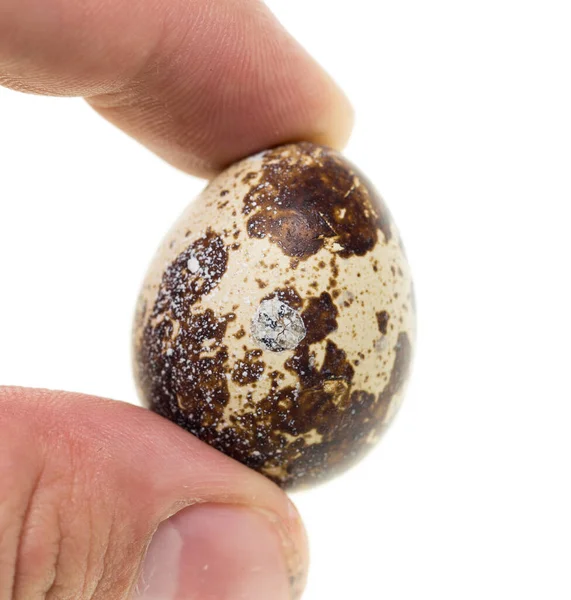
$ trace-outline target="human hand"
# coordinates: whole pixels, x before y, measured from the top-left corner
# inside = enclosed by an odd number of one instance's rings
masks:
[[[274,484],[206,445],[173,424],[145,410],[123,403],[74,394],[17,388],[0,388],[0,600],[111,599],[278,600],[300,596],[308,567],[304,529],[290,501]],[[287,34],[258,0],[81,0],[0,0],[0,83],[17,90],[43,94],[84,96],[97,111],[174,165],[193,174],[209,176],[238,158],[283,142],[302,139],[342,147],[351,129],[351,111],[345,98],[328,77]]]

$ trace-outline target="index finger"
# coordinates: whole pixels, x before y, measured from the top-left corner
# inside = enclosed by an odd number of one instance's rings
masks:
[[[345,96],[329,76],[285,30],[260,0],[65,0],[0,0],[0,84],[19,90],[42,94],[84,96],[98,112],[175,166],[199,176],[210,176],[242,156],[285,142],[307,140],[340,148],[345,144],[352,126],[352,110]]]

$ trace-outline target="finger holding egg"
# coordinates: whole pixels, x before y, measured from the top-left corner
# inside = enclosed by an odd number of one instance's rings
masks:
[[[335,150],[308,143],[281,146],[240,161],[215,178],[181,216],[161,246],[143,284],[134,329],[134,359],[137,384],[144,403],[218,449],[290,489],[315,484],[349,467],[379,440],[400,405],[410,365],[415,324],[414,301],[410,273],[399,235],[383,202],[366,178]]]

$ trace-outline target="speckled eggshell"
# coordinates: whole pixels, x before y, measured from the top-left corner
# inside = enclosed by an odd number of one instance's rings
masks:
[[[137,384],[144,404],[218,449],[288,488],[315,484],[348,467],[377,442],[400,405],[411,359],[415,325],[413,293],[409,269],[400,239],[385,205],[366,178],[338,152],[306,142],[275,148],[243,160],[216,177],[182,215],[161,245],[144,282],[134,326],[134,359]]]

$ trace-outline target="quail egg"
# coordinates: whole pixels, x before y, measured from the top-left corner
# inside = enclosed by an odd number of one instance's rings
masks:
[[[314,485],[351,466],[379,440],[401,403],[413,351],[415,312],[412,282],[401,240],[383,200],[362,173],[335,150],[310,143],[297,143],[271,149],[238,162],[216,177],[187,209],[167,235],[149,269],[140,294],[133,334],[135,378],[144,404],[226,454],[269,477],[284,488]]]

